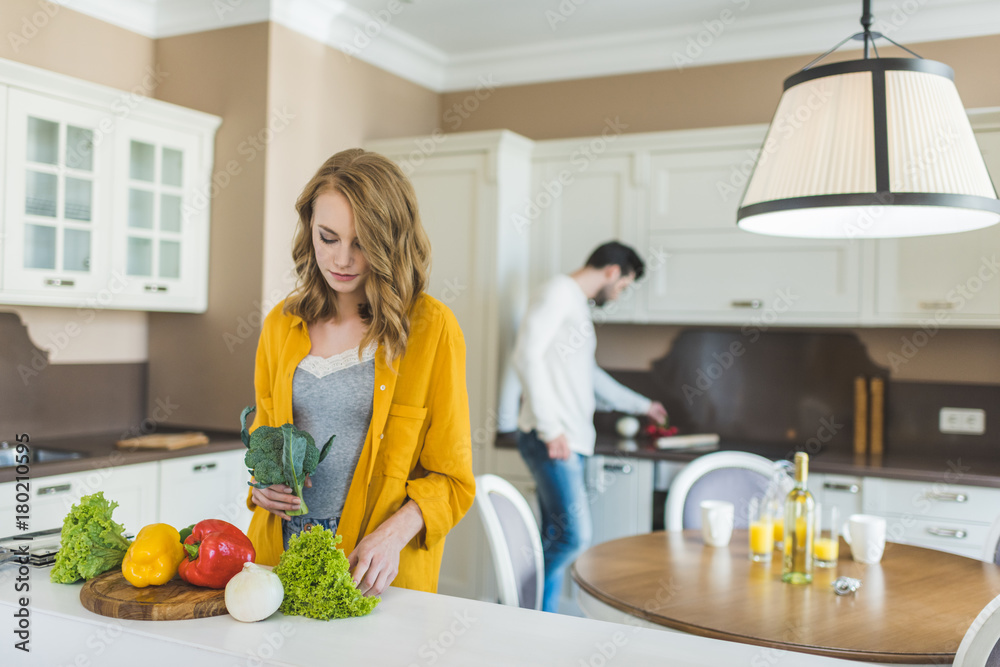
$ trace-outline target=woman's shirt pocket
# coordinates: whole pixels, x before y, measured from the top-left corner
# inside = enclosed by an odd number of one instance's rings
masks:
[[[407,479],[419,456],[419,444],[422,440],[426,425],[427,408],[391,403],[379,449],[377,471],[381,471],[385,475],[402,479]]]

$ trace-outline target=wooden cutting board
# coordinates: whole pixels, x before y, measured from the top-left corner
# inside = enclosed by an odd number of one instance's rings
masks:
[[[225,591],[193,586],[176,577],[164,585],[136,588],[125,579],[120,570],[116,569],[87,581],[80,592],[81,602],[86,609],[104,616],[134,620],[176,620],[211,617],[227,613],[224,598]]]
[[[210,439],[202,432],[186,432],[174,434],[150,434],[118,441],[116,444],[118,448],[127,449],[163,449],[172,450],[208,444]]]

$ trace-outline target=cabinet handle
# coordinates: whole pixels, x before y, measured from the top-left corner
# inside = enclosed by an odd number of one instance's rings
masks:
[[[943,493],[929,492],[925,494],[925,498],[929,500],[948,502],[964,503],[968,501],[968,497],[966,494],[958,493]]]
[[[961,529],[956,529],[933,527],[929,527],[926,529],[929,534],[940,537],[960,539],[964,539],[967,535],[966,531]]]
[[[753,299],[749,300],[737,300],[731,301],[731,308],[748,309],[760,309],[764,307],[764,303],[763,300],[757,299]]]
[[[918,304],[918,308],[922,310],[951,310],[955,308],[955,303],[948,301],[920,301]]]
[[[49,278],[44,281],[45,286],[60,287],[73,287],[75,284],[75,280],[70,279],[58,278]]]
[[[53,485],[54,486],[41,487],[38,492],[38,495],[53,495],[70,491],[72,485],[66,482],[65,484]]]
[[[823,486],[825,490],[846,492],[852,494],[857,494],[860,490],[859,485],[854,483],[848,484],[825,482]]]
[[[146,292],[168,292],[168,285],[149,284],[145,284],[144,288]]]
[[[624,474],[630,474],[632,470],[631,465],[627,463],[605,463],[603,467],[605,471],[616,472],[620,472]]]
[[[193,466],[193,472],[199,472],[212,470],[216,468],[218,464],[214,463],[198,464]]]

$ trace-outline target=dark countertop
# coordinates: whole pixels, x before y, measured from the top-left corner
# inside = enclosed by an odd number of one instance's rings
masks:
[[[923,453],[887,452],[877,459],[870,456],[856,458],[852,452],[829,449],[810,454],[810,470],[817,473],[873,477],[946,484],[960,484],[1000,488],[1000,456],[988,457],[978,452],[972,453],[953,448],[936,456]],[[795,450],[786,444],[722,440],[717,447],[681,450],[659,450],[651,438],[624,439],[616,435],[598,432],[594,454],[615,457],[636,458],[677,462],[688,462],[707,453],[724,450],[749,452],[774,460],[791,458]],[[498,448],[517,448],[517,433],[502,433],[497,435],[496,444]]]
[[[30,465],[30,478],[36,478],[81,472],[119,466],[214,453],[244,448],[239,433],[190,428],[167,428],[157,431],[162,433],[196,431],[204,432],[211,440],[208,444],[174,450],[156,449],[120,449],[114,444],[123,437],[121,431],[91,434],[72,437],[31,438],[28,444],[33,449],[42,449],[55,452],[78,452],[81,457],[44,461],[33,461]],[[0,483],[13,481],[17,475],[15,466],[0,467]],[[17,446],[12,438],[9,445]]]

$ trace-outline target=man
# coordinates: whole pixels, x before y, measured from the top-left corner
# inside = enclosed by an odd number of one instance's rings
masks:
[[[607,408],[635,414],[645,414],[659,422],[667,416],[663,406],[621,385],[595,364],[596,339],[588,301],[599,307],[615,299],[636,279],[643,275],[644,264],[633,249],[615,241],[597,247],[583,267],[568,275],[558,275],[545,284],[533,298],[520,326],[512,361],[522,384],[523,396],[518,422],[519,450],[536,481],[541,512],[545,578],[542,610],[557,612],[565,568],[589,545],[592,529],[589,502],[585,494],[584,458],[593,454],[596,435],[593,420],[598,399]]]

